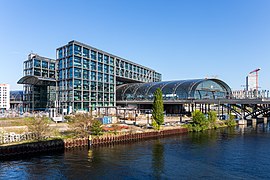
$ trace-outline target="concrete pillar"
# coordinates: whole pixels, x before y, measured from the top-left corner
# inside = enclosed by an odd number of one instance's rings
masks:
[[[238,125],[246,125],[247,123],[248,122],[244,119],[240,119],[242,120],[238,120]]]
[[[252,126],[256,126],[257,124],[257,119],[255,118],[250,119],[252,120]]]
[[[265,125],[266,123],[267,125],[268,117],[263,117],[263,121]]]

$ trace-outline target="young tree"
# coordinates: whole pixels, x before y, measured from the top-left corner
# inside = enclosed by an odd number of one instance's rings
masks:
[[[162,96],[162,92],[160,88],[159,88],[155,91],[154,96],[154,101],[152,111],[153,111],[152,113],[152,117],[154,121],[155,121],[157,125],[157,129],[159,130],[160,128],[160,124],[161,126],[164,122],[164,113],[163,115],[164,109],[163,100]]]
[[[87,137],[90,131],[91,126],[93,119],[91,115],[87,114],[76,114],[75,116],[70,118],[68,122],[71,128],[75,133],[75,136],[80,137]]]
[[[51,132],[49,128],[49,121],[47,117],[31,117],[26,119],[27,123],[26,124],[28,128],[28,132],[34,133],[36,136],[35,135],[37,141],[41,140],[46,139],[46,135],[49,135],[50,131]]]
[[[213,111],[210,111],[206,114],[208,114],[208,121],[211,123],[215,123],[217,119],[217,113]]]
[[[203,125],[206,120],[206,118],[204,114],[200,111],[199,110],[195,110],[192,114],[192,119],[194,124]]]
[[[92,122],[91,131],[94,135],[100,135],[102,130],[101,126],[102,124],[99,120],[95,120]]]

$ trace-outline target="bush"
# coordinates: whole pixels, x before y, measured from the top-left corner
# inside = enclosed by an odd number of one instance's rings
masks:
[[[103,124],[99,121],[97,120],[95,120],[92,122],[91,131],[94,135],[100,135],[102,131],[101,125]]]

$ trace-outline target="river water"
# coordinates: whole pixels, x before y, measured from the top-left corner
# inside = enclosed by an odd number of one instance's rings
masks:
[[[63,152],[38,155],[21,159],[6,161],[2,161],[0,165],[0,179],[102,179],[203,179],[270,179],[270,135],[269,124],[266,125],[260,124],[255,127],[239,127],[214,130],[198,133],[192,133],[157,139],[148,140],[126,144],[121,144],[110,146],[89,149],[83,148],[74,149]]]

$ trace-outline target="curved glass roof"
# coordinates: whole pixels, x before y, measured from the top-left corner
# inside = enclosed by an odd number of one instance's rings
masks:
[[[164,100],[174,100],[197,99],[216,99],[229,98],[231,95],[231,88],[224,82],[218,79],[194,79],[190,80],[186,80],[166,81],[146,83],[137,83],[125,84],[117,87],[117,101],[132,101],[149,100],[153,100],[154,96],[154,93],[159,87],[162,91]]]

